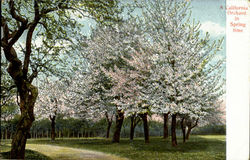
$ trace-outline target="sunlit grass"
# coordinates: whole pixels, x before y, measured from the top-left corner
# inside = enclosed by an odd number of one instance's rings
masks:
[[[40,153],[32,150],[26,150],[25,153],[25,159],[32,160],[30,159],[37,160],[51,160],[51,158]],[[10,149],[11,149],[10,145],[10,141],[8,139],[3,146],[3,144],[1,145],[0,146],[0,152],[3,159],[9,159],[10,157]],[[1,160],[1,156],[0,158]]]

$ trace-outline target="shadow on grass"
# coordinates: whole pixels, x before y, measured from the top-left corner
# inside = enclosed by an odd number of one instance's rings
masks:
[[[225,152],[225,148],[226,142],[215,138],[204,138],[204,136],[191,136],[191,138],[185,143],[182,142],[182,138],[178,136],[177,142],[178,140],[178,144],[176,147],[172,147],[171,144],[171,137],[170,137],[166,140],[165,140],[160,137],[150,137],[150,142],[149,144],[145,144],[143,138],[136,138],[134,141],[130,142],[128,138],[123,138],[121,139],[119,144],[115,144],[111,142],[111,139],[98,138],[68,139],[57,139],[56,141],[52,142],[49,140],[42,140],[44,139],[38,140],[30,140],[29,143],[49,144],[54,145],[82,148],[92,149],[97,150],[95,149],[100,150],[106,152],[105,148],[110,149],[118,150],[120,147],[120,149],[130,147],[128,148],[133,148],[133,150],[141,151],[156,152],[184,152],[182,153],[189,152],[203,152],[201,151]]]
[[[30,150],[25,150],[25,159],[30,160],[52,160],[51,158],[38,152]],[[10,159],[10,151],[6,152],[4,152],[0,153],[1,154],[3,159]]]
[[[193,137],[192,137],[184,143],[183,144],[181,136],[177,139],[178,143],[177,147],[172,147],[171,142],[171,138],[170,136],[167,140],[157,137],[151,137],[150,142],[149,144],[145,144],[143,139],[137,139],[135,140],[131,143],[129,145],[137,150],[152,152],[183,152],[181,153],[190,152],[201,152],[208,151],[221,152],[225,152],[226,141],[221,141],[217,139],[210,139],[204,138],[200,136],[195,136]],[[128,140],[121,140],[120,145],[126,145],[129,143]]]

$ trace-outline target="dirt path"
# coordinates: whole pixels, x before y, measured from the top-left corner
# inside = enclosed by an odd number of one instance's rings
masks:
[[[31,149],[32,150],[37,151],[56,160],[58,159],[63,160],[129,160],[125,158],[123,158],[109,154],[105,154],[105,153],[87,150],[81,149],[72,148],[68,147],[64,147],[49,145],[28,144],[27,144],[26,147],[27,149]]]

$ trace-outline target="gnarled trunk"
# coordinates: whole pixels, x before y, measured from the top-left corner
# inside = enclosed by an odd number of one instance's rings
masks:
[[[177,145],[176,130],[176,116],[178,115],[174,114],[172,115],[171,130],[171,134],[172,142],[172,146],[176,146]]]
[[[121,110],[117,110],[116,119],[115,130],[112,141],[114,143],[119,143],[120,139],[120,134],[124,118],[124,114]]]
[[[20,104],[19,104],[21,112],[21,115],[17,125],[17,128],[14,135],[12,140],[11,153],[11,159],[24,159],[25,153],[25,149],[27,138],[30,138],[30,129],[32,125],[32,122],[35,120],[33,110],[34,106],[38,93],[38,92],[37,88],[30,83],[26,81],[22,81],[23,83],[17,85],[18,91],[20,98]]]
[[[168,137],[168,119],[169,111],[168,113],[164,113],[163,115],[164,119],[163,134],[163,139],[167,139]]]
[[[148,125],[147,116],[148,113],[143,113],[145,114],[140,114],[141,119],[142,118],[144,129],[144,135],[145,143],[149,143],[149,129]]]
[[[181,128],[183,136],[183,143],[187,142],[186,141],[186,126],[184,120],[185,122],[185,118],[182,118],[181,123]]]

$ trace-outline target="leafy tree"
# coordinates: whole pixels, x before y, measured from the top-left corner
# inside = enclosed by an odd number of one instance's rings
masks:
[[[17,88],[20,99],[20,105],[21,115],[15,135],[12,141],[11,158],[18,159],[24,159],[26,139],[29,137],[29,131],[34,119],[33,109],[38,94],[38,90],[36,86],[32,84],[33,80],[37,77],[39,71],[38,67],[41,61],[45,69],[53,69],[56,67],[42,62],[48,60],[54,61],[49,56],[46,60],[46,55],[55,55],[54,57],[60,58],[58,51],[62,48],[63,44],[70,41],[69,37],[79,33],[79,29],[77,21],[74,17],[89,17],[93,18],[99,22],[105,22],[110,23],[117,20],[117,14],[119,13],[117,1],[108,1],[104,0],[98,1],[68,1],[60,0],[56,1],[48,0],[41,1],[37,0],[21,1],[7,0],[2,2],[2,7],[1,26],[3,30],[3,36],[1,40],[1,47],[9,64],[7,69],[9,74],[12,78]],[[43,45],[47,46],[44,52],[44,55],[39,56],[39,49],[44,49],[42,48],[36,47],[34,40],[41,40]],[[23,47],[17,45],[23,37],[27,38],[23,42]],[[51,48],[48,53],[47,47]],[[46,68],[47,65],[50,68]]]

